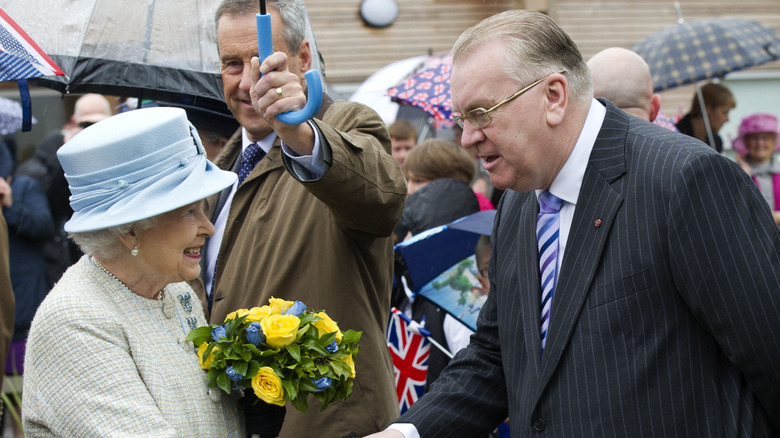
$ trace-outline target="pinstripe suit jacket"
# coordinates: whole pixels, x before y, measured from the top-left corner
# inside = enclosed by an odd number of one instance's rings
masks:
[[[556,290],[544,357],[540,352],[540,292],[535,230],[538,205],[534,193],[507,192],[500,204],[494,228],[490,296],[479,317],[478,330],[469,347],[460,352],[433,387],[399,422],[414,423],[422,437],[469,436],[492,428],[508,415],[513,436],[594,437],[767,437],[780,435],[780,233],[773,223],[768,207],[753,183],[734,163],[697,141],[631,117],[607,102],[607,114],[586,168]]]

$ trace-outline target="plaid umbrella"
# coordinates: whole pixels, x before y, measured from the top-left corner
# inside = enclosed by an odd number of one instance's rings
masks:
[[[774,31],[754,21],[734,18],[716,18],[683,22],[660,31],[635,44],[631,49],[641,56],[648,64],[652,73],[656,92],[711,78],[722,77],[730,72],[744,69],[780,59],[780,39]]]
[[[433,116],[435,129],[454,126],[451,116],[452,106],[450,92],[450,75],[452,67],[452,56],[450,52],[437,55],[432,55],[425,59],[414,73],[397,86],[388,89],[387,94],[395,101],[416,106]]]

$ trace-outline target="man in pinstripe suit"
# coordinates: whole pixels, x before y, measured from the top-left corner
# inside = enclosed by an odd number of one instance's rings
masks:
[[[780,235],[759,192],[738,166],[701,143],[626,114],[607,101],[593,100],[590,74],[575,44],[552,20],[542,14],[510,11],[489,18],[465,32],[455,44],[452,78],[453,106],[463,112],[455,117],[464,127],[463,146],[476,149],[497,188],[508,189],[499,206],[492,238],[494,246],[489,273],[492,287],[469,346],[460,351],[422,400],[379,437],[469,437],[492,429],[508,415],[513,437],[767,437],[780,435]],[[540,274],[536,235],[537,195],[544,190],[562,199],[557,278],[544,350],[540,341]]]

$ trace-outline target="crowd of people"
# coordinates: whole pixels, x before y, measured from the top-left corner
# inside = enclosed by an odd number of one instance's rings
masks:
[[[72,118],[38,145],[32,157],[18,164],[14,142],[0,142],[0,357],[5,374],[23,376],[22,405],[4,407],[20,411],[27,436],[120,436],[299,437],[314,433],[327,437],[489,437],[509,426],[513,436],[780,436],[780,283],[780,136],[777,115],[757,111],[743,118],[731,146],[737,160],[727,159],[719,132],[738,102],[721,83],[705,83],[679,121],[666,119],[646,61],[630,50],[613,46],[585,60],[572,39],[546,14],[512,10],[489,17],[463,32],[454,45],[451,85],[455,137],[420,140],[415,125],[401,118],[389,126],[368,106],[324,97],[317,115],[299,124],[284,124],[277,115],[302,108],[308,99],[305,75],[317,55],[307,37],[308,17],[302,0],[268,0],[275,52],[264,60],[257,59],[256,0],[222,0],[214,15],[225,101],[235,120],[211,125],[190,111],[161,104],[113,107],[105,96],[89,93],[77,99]],[[351,398],[323,409],[313,398],[307,412],[261,403],[250,392],[229,395],[212,387],[187,333],[274,298],[305,302],[310,309],[323,309],[344,328],[362,332]],[[414,295],[400,271],[394,245],[427,230],[477,212],[496,209],[492,235],[480,238],[474,250],[476,287],[486,297],[474,332],[432,301]],[[456,355],[430,352],[424,395],[401,416],[386,332],[391,306],[426,324],[430,337]]]

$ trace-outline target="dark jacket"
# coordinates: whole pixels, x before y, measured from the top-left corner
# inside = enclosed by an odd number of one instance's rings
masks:
[[[13,197],[12,207],[3,209],[3,214],[8,225],[11,281],[15,296],[15,319],[13,340],[25,339],[38,305],[42,302],[49,290],[43,253],[43,243],[54,235],[54,227],[47,200],[39,184],[34,179],[24,176],[14,176],[11,182]]]

